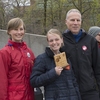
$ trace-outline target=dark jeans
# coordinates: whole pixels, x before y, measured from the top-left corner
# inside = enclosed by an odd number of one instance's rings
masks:
[[[81,93],[82,100],[100,100],[99,93],[98,91],[94,90],[92,91],[88,91],[84,93]]]

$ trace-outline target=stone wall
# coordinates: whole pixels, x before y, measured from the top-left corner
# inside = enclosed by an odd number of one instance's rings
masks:
[[[35,55],[36,56],[44,52],[45,48],[47,45],[46,36],[42,35],[39,35],[26,33],[23,40],[27,43],[27,45],[31,48]],[[5,46],[8,40],[8,36],[6,32],[6,30],[0,30],[0,49]]]

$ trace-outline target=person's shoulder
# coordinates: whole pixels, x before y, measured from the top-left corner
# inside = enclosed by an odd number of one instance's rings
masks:
[[[25,41],[23,41],[22,44],[24,46],[28,48],[29,48],[29,47]]]
[[[23,46],[27,47],[25,48],[27,49],[31,52],[33,53],[32,49],[28,46],[26,42],[23,41]]]
[[[35,55],[33,50],[29,47],[27,46],[28,51],[34,55]]]
[[[87,33],[87,37],[88,37],[93,40],[96,40],[94,37]]]
[[[42,59],[43,59],[47,58],[47,54],[45,52],[40,54],[35,58]]]
[[[11,52],[10,48],[12,48],[7,45],[5,46],[4,47],[0,49],[1,52]]]
[[[63,31],[62,34],[63,35],[64,35],[70,32],[71,31],[67,29]]]
[[[6,46],[0,49],[0,54],[4,57],[10,57],[11,52],[12,52],[9,46]]]
[[[85,40],[85,42],[92,44],[93,47],[93,44],[97,43],[97,41],[94,37],[87,33],[86,32],[84,37],[83,37]]]
[[[35,63],[39,63],[44,64],[47,59],[46,53],[44,53],[37,55],[37,56],[35,60]]]
[[[95,39],[94,38],[94,37],[89,34],[88,35],[88,31],[87,33],[83,28],[82,30],[83,34],[88,37],[91,38]]]

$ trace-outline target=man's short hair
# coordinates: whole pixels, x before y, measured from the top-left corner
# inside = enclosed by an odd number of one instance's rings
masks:
[[[69,14],[72,12],[77,12],[81,15],[80,11],[77,9],[72,9],[68,11],[66,15],[66,19],[67,19]]]

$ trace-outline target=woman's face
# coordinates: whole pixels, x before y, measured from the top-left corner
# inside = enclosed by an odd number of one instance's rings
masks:
[[[23,25],[19,26],[17,29],[13,29],[9,31],[8,32],[11,37],[12,41],[17,42],[21,42],[25,33],[25,31]]]
[[[100,44],[100,33],[98,33],[95,38],[96,38],[96,39]]]
[[[60,47],[62,46],[63,40],[58,34],[49,34],[47,35],[48,43],[49,45],[52,50],[55,54],[59,52]]]

